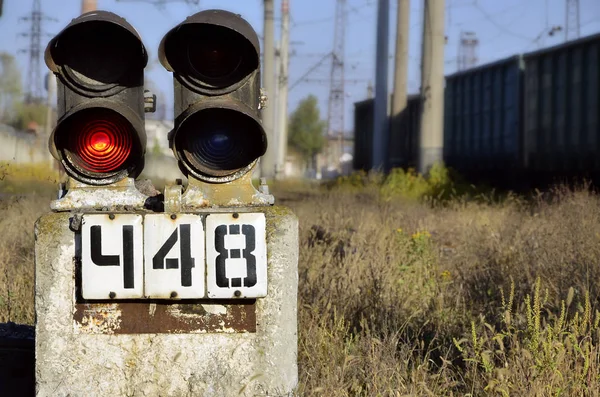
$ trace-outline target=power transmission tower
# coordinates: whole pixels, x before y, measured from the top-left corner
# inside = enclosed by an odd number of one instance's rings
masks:
[[[471,68],[477,65],[478,58],[477,53],[479,42],[475,32],[461,31],[460,38],[458,53],[458,69],[459,71]]]
[[[579,0],[566,0],[566,8],[565,39],[566,41],[575,39],[579,38],[580,34],[580,15]]]
[[[328,108],[327,138],[338,137],[338,150],[330,147],[329,151],[328,160],[329,164],[334,163],[340,169],[340,158],[343,153],[344,113],[344,98],[345,94],[344,67],[346,11],[346,0],[337,0],[336,5],[334,35],[334,45],[332,54],[331,79]]]
[[[41,101],[43,96],[42,70],[40,68],[40,61],[43,52],[41,40],[42,36],[47,34],[43,33],[42,25],[43,21],[57,21],[56,19],[49,17],[42,13],[40,0],[33,0],[33,5],[31,13],[24,17],[20,18],[21,21],[27,21],[31,23],[29,32],[21,33],[20,36],[29,37],[29,47],[19,50],[19,53],[27,53],[29,56],[29,63],[27,75],[25,101],[29,103]]]

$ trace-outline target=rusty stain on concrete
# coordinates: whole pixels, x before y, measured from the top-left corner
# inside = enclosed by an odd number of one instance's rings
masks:
[[[256,332],[256,300],[250,300],[242,302],[219,304],[205,301],[201,303],[139,302],[105,303],[76,303],[73,318],[76,332],[91,334],[132,334],[155,333],[199,333],[218,332],[226,333],[249,332]]]
[[[114,334],[120,330],[122,314],[118,304],[102,304],[92,306],[81,312],[75,323],[76,331],[83,333],[102,334]],[[75,314],[77,316],[77,310]]]

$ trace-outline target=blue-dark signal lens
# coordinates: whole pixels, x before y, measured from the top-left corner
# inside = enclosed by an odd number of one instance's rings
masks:
[[[228,135],[221,133],[216,132],[213,135],[208,137],[210,147],[218,152],[224,151],[228,149],[233,141]]]
[[[210,176],[223,176],[231,174],[249,165],[256,159],[265,153],[266,145],[262,128],[254,119],[240,112],[221,108],[212,108],[197,112],[184,121],[176,133],[175,140],[177,151],[181,160],[195,171]]]

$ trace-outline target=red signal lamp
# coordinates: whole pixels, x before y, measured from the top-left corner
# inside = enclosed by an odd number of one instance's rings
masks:
[[[98,181],[112,177],[128,170],[140,156],[136,153],[140,152],[134,145],[135,129],[127,119],[115,111],[105,108],[91,108],[76,113],[62,123],[54,133],[55,146],[66,169],[72,174],[76,174],[79,179],[83,178]]]
[[[98,172],[103,173],[115,171],[125,163],[132,150],[132,142],[131,137],[132,131],[128,131],[127,125],[121,120],[117,119],[113,120],[106,119],[102,120],[91,120],[86,123],[76,136],[72,152],[81,160],[79,164],[82,168],[92,172]]]

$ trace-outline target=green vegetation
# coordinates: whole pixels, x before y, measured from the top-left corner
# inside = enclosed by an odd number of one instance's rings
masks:
[[[47,106],[40,103],[33,103],[29,104],[21,103],[16,103],[14,111],[14,117],[10,121],[10,125],[19,130],[26,130],[30,127],[30,123],[34,123],[37,128],[44,128],[47,116]]]
[[[289,128],[289,137],[288,141],[292,150],[300,155],[302,160],[312,169],[316,169],[316,156],[323,148],[325,144],[324,132],[325,126],[325,122],[321,120],[318,106],[317,99],[314,95],[310,95],[305,99],[301,101],[297,108],[290,117]]]
[[[340,177],[328,186],[341,190],[358,193],[364,190],[377,193],[381,200],[393,200],[398,198],[421,201],[428,201],[438,204],[452,200],[485,200],[496,199],[497,194],[492,189],[485,186],[474,186],[464,181],[461,176],[452,170],[447,168],[443,164],[437,163],[432,166],[427,176],[420,175],[413,169],[404,170],[400,168],[394,169],[387,175],[379,173],[367,173],[363,171],[357,171],[348,176]]]
[[[21,80],[21,76],[14,56],[4,52],[0,52],[0,123],[6,123],[10,122],[12,113],[22,94]]]
[[[28,103],[23,102],[23,95],[20,71],[13,55],[4,52],[0,52],[0,123],[9,125],[19,130],[26,131],[29,127],[38,128],[44,128],[47,116],[47,106],[39,102],[39,98],[34,99]]]
[[[459,184],[440,166],[425,179],[411,172],[396,172],[387,177],[357,174],[325,188],[306,181],[281,181],[271,186],[279,204],[290,206],[300,218],[299,307],[299,396],[496,396],[595,396],[600,387],[600,197],[586,189],[570,190],[562,187],[531,201],[512,196],[492,200],[476,199],[477,189]],[[33,221],[48,208],[48,200],[33,196],[0,200],[0,230],[9,231],[0,242],[0,319],[33,324]],[[326,232],[325,238],[314,233],[319,228]]]
[[[60,179],[59,172],[48,165],[38,164],[33,165],[17,164],[6,162],[0,162],[0,194],[13,194],[42,195],[49,198],[56,191],[58,182]]]

